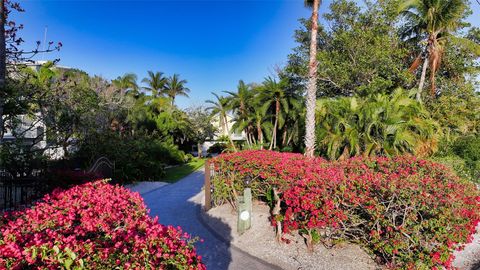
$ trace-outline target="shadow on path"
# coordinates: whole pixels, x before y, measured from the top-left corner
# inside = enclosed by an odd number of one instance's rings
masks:
[[[203,171],[197,171],[175,183],[159,188],[143,194],[142,195],[148,208],[151,210],[150,215],[159,217],[159,223],[166,225],[181,226],[183,230],[193,236],[197,236],[204,240],[204,243],[198,242],[195,244],[198,253],[202,256],[203,260],[206,265],[208,270],[217,270],[232,269],[236,270],[265,269],[279,269],[230,245],[231,238],[231,229],[219,219],[205,216],[201,220],[199,211],[203,211],[201,204],[203,197],[202,187],[204,182],[204,175]],[[204,223],[214,222],[218,231],[214,231]]]

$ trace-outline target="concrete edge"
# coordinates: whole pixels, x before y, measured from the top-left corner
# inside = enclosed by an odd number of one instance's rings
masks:
[[[264,260],[260,258],[254,256],[246,252],[238,247],[232,243],[231,243],[220,234],[218,233],[216,229],[211,226],[208,221],[205,220],[205,216],[203,215],[208,215],[203,211],[203,206],[199,205],[197,213],[197,218],[202,225],[215,237],[237,252],[238,252],[260,263],[273,269],[279,270],[283,270],[282,268],[278,266]]]

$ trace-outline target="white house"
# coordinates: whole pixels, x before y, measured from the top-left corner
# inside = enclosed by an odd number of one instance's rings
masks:
[[[244,141],[246,140],[246,136],[245,132],[235,132],[232,127],[233,125],[233,117],[231,114],[227,114],[227,123],[228,131],[231,133],[227,133],[227,131],[226,127],[222,126],[220,123],[220,117],[216,117],[212,122],[213,125],[218,131],[215,135],[213,139],[208,141],[204,142],[202,146],[202,152],[205,156],[206,154],[208,149],[213,145],[218,142],[221,137],[223,137],[230,136],[233,141]]]

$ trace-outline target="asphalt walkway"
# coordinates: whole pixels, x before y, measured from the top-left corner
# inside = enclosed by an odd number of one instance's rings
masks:
[[[208,270],[218,270],[233,269],[231,270],[279,269],[279,268],[246,253],[230,245],[229,239],[221,239],[216,232],[212,230],[200,216],[200,211],[203,211],[201,204],[203,197],[202,187],[204,182],[204,175],[203,171],[196,171],[176,183],[163,186],[159,188],[141,194],[144,199],[147,206],[151,210],[150,215],[159,217],[159,223],[167,225],[181,226],[183,230],[191,235],[200,237],[204,242],[197,242],[196,245],[198,254],[202,256],[203,260],[206,265]],[[221,229],[230,231],[229,227],[226,225]],[[215,219],[216,224],[223,224]]]

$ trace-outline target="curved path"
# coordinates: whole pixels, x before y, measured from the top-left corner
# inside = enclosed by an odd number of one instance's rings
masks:
[[[248,254],[230,245],[228,239],[222,239],[217,236],[218,234],[208,227],[200,218],[200,211],[203,211],[201,205],[203,198],[203,193],[202,188],[204,181],[204,175],[203,171],[197,171],[175,183],[167,185],[151,191],[141,194],[151,211],[150,215],[155,216],[159,216],[159,222],[166,225],[181,226],[183,230],[194,236],[198,236],[205,241],[203,243],[199,242],[196,243],[197,251],[203,258],[208,270],[218,270],[231,269],[235,270],[274,269],[279,269],[279,268],[264,261]],[[221,229],[230,231],[229,227],[226,225]],[[216,224],[224,224],[215,219]]]

